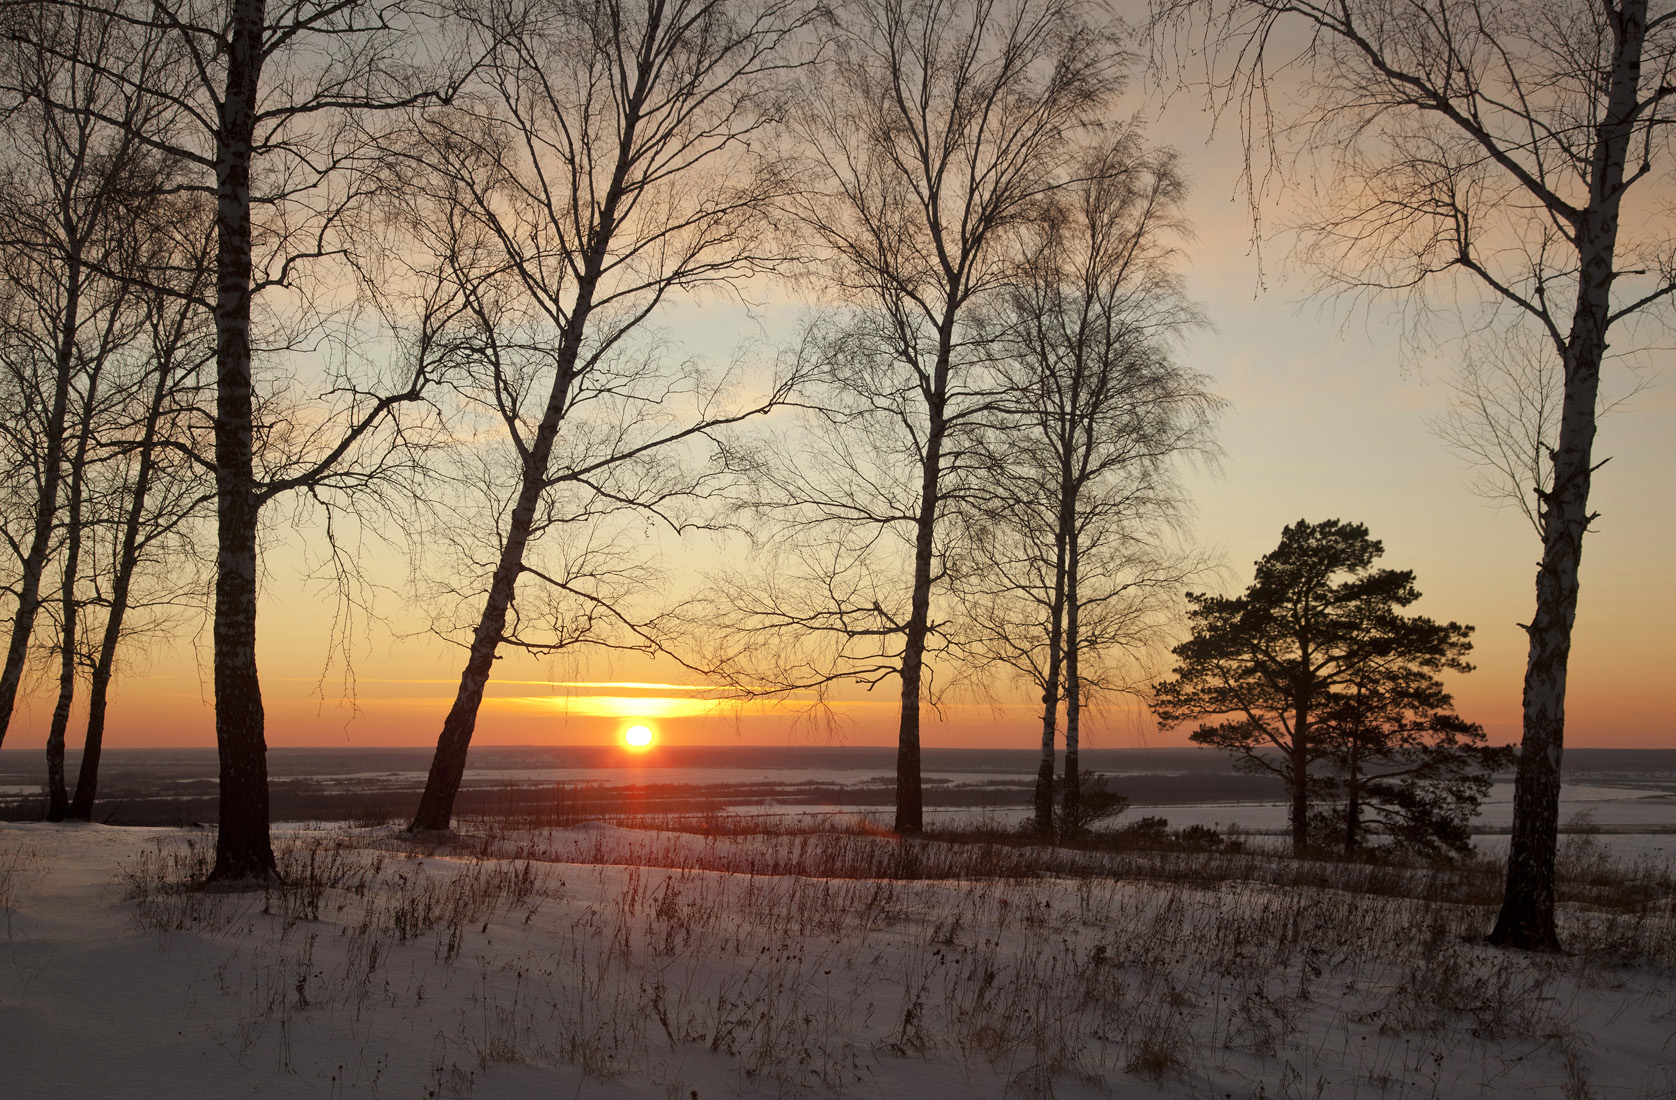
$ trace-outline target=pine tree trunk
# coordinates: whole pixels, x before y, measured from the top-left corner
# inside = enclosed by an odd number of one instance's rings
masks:
[[[1290,822],[1292,838],[1292,854],[1296,857],[1304,857],[1308,848],[1308,725],[1310,716],[1308,703],[1296,707],[1290,757]]]
[[[1359,745],[1357,737],[1353,733],[1349,750],[1348,759],[1349,763],[1346,808],[1346,825],[1344,839],[1344,854],[1347,859],[1355,855],[1358,846],[1360,781],[1359,776]]]
[[[265,0],[233,0],[230,45],[217,140],[217,399],[215,429],[218,536],[213,668],[220,789],[217,852],[211,880],[269,879],[278,876],[270,838],[264,715],[256,660],[257,548],[258,500],[254,477],[253,407],[250,338],[252,258],[251,164],[265,20]]]
[[[1529,646],[1523,696],[1523,735],[1515,785],[1514,816],[1504,900],[1489,943],[1545,952],[1560,950],[1555,919],[1555,864],[1563,747],[1566,677],[1579,589],[1579,569],[1583,537],[1593,518],[1588,511],[1600,368],[1606,345],[1622,185],[1639,93],[1646,12],[1646,0],[1624,0],[1618,21],[1607,107],[1595,134],[1589,201],[1577,230],[1580,269],[1577,301],[1565,356],[1565,382],[1558,442],[1553,454],[1553,487],[1543,501],[1543,554],[1536,579],[1536,611],[1527,629]]]
[[[1067,830],[1075,829],[1082,818],[1079,753],[1080,743],[1080,713],[1081,709],[1079,595],[1078,583],[1079,549],[1074,530],[1068,533],[1066,581],[1066,687],[1067,705],[1066,746],[1062,798],[1062,817]]]
[[[76,340],[83,275],[79,254],[73,248],[66,264],[64,309],[56,348],[54,394],[45,429],[45,451],[30,546],[23,561],[5,666],[0,673],[0,745],[4,740],[14,710],[40,600],[40,585],[55,523],[62,481],[63,447]]]
[[[86,734],[75,793],[68,813],[73,820],[91,821],[96,794],[109,687],[114,669],[114,659],[129,601],[132,579],[137,567],[139,532],[155,464],[156,436],[169,386],[171,364],[167,360],[157,363],[158,377],[147,412],[139,452],[139,464],[124,526],[121,544],[114,570],[110,602],[98,657],[91,676]]]

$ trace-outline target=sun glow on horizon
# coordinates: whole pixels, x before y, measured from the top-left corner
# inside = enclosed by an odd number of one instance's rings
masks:
[[[650,747],[654,738],[652,730],[648,726],[641,724],[637,724],[627,728],[624,732],[623,736],[625,744],[631,749],[638,750],[644,750]]]

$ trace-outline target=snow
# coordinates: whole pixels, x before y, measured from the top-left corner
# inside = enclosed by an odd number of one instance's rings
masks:
[[[170,886],[206,864],[214,839],[209,831],[0,824],[0,900],[7,923],[0,973],[0,1093],[9,1099],[261,1097],[686,1098],[840,1096],[957,1100],[1010,1097],[1667,1097],[1676,1095],[1676,918],[1668,898],[1646,912],[1566,910],[1564,936],[1576,955],[1535,958],[1482,946],[1487,909],[1348,890],[1325,864],[1320,887],[1276,884],[1176,855],[1177,880],[1100,874],[1096,856],[1017,870],[1035,856],[902,843],[882,836],[707,838],[593,825],[537,833],[471,832],[446,847],[416,847],[389,829],[289,826],[275,837],[290,885],[285,891],[209,892]],[[936,879],[844,878],[872,866],[911,866]]]

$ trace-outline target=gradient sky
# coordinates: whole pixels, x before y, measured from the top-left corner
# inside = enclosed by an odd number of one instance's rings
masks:
[[[1453,680],[1459,710],[1501,741],[1517,740],[1525,622],[1532,608],[1538,541],[1522,517],[1468,492],[1469,473],[1428,427],[1447,402],[1451,348],[1405,363],[1388,310],[1352,310],[1343,301],[1307,297],[1308,274],[1287,265],[1283,241],[1266,242],[1264,286],[1249,244],[1248,210],[1234,183],[1239,150],[1227,135],[1209,141],[1210,123],[1193,102],[1177,100],[1151,126],[1156,139],[1177,145],[1194,188],[1187,210],[1199,236],[1187,249],[1189,287],[1216,327],[1192,337],[1182,354],[1232,404],[1219,434],[1226,455],[1218,470],[1191,474],[1200,539],[1226,562],[1222,590],[1237,591],[1249,581],[1252,562],[1274,546],[1284,525],[1302,518],[1360,520],[1386,545],[1385,566],[1415,569],[1424,598],[1416,610],[1476,626],[1475,673]],[[1676,444],[1676,397],[1663,351],[1647,357],[1643,392],[1603,421],[1596,456],[1612,460],[1595,478],[1592,506],[1603,515],[1585,542],[1580,607],[1569,680],[1567,744],[1580,746],[1673,747],[1676,735],[1668,704],[1676,650]],[[297,546],[271,549],[258,633],[270,745],[413,745],[433,742],[453,693],[463,653],[426,636],[401,638],[414,616],[394,598],[381,607],[391,625],[371,625],[351,646],[356,676],[347,688],[341,661],[328,667],[328,602],[299,578]],[[477,729],[480,744],[603,743],[642,718],[668,743],[795,743],[840,736],[853,745],[894,743],[896,711],[892,684],[841,706],[836,727],[797,703],[741,709],[656,685],[684,681],[666,661],[566,659],[545,663],[514,655],[501,660]],[[113,747],[214,745],[206,656],[187,637],[135,665],[114,693],[106,744]],[[1027,704],[997,706],[967,701],[950,706],[923,730],[926,745],[1029,746],[1039,734]],[[732,333],[753,328],[735,307],[713,304],[679,307],[666,323],[694,352],[726,356]],[[1097,746],[1184,744],[1186,730],[1160,735],[1139,714],[1120,708],[1087,728],[1085,743]],[[51,698],[39,693],[20,705],[6,747],[42,746]],[[770,339],[786,330],[796,312],[781,308],[757,314]],[[1629,382],[1620,376],[1606,384],[1621,393]]]

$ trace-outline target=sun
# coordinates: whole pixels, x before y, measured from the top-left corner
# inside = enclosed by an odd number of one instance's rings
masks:
[[[623,737],[626,745],[632,749],[642,750],[650,747],[653,741],[653,732],[648,726],[640,724],[628,727],[624,732]]]

